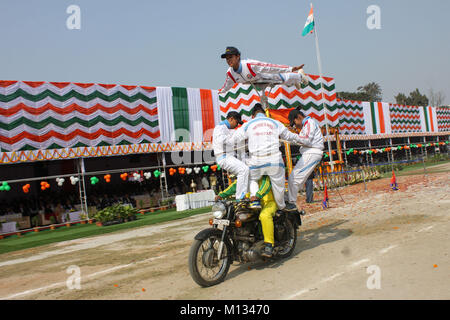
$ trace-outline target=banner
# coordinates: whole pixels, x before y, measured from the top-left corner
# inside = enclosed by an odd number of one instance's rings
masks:
[[[339,125],[339,111],[336,102],[336,96],[334,78],[325,77],[321,78],[315,75],[309,75],[310,81],[309,86],[303,86],[300,91],[293,87],[288,87],[283,85],[279,85],[266,89],[266,94],[268,98],[269,109],[281,109],[301,107],[305,114],[314,118],[319,122],[320,126],[325,126],[325,112],[324,107],[326,108],[328,125],[334,127]],[[260,101],[260,97],[254,88],[250,85],[236,84],[229,92],[219,95],[220,109],[221,119],[224,119],[229,111],[236,111],[241,113],[243,120],[248,121],[251,119],[251,111],[254,105]]]
[[[388,103],[380,102],[363,102],[364,119],[365,127],[365,134],[369,135],[374,134],[391,134],[391,126],[389,105]]]
[[[155,87],[72,83],[13,81],[0,81],[0,144],[2,151],[9,151],[55,149],[78,147],[102,146],[160,142],[160,137]]]
[[[416,106],[410,106],[395,104],[391,104],[389,105],[391,120],[391,125],[392,133],[415,132],[421,132],[421,118],[420,107]]]
[[[356,134],[360,135],[365,133],[365,129],[364,116],[363,109],[361,101],[343,100],[337,99],[337,103],[339,111],[339,130],[341,134]]]
[[[450,132],[450,106],[446,106],[448,107],[440,107],[436,108],[436,112],[438,125],[438,131],[441,132]]]
[[[421,131],[424,132],[438,132],[438,124],[437,119],[436,108],[431,107],[427,106],[428,107],[420,107],[421,123]]]

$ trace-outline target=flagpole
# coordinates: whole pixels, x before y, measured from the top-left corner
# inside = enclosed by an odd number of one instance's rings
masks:
[[[322,106],[324,110],[325,122],[328,147],[331,168],[331,172],[334,172],[334,168],[333,159],[331,148],[331,143],[329,138],[329,134],[328,117],[323,95],[324,88],[323,87],[323,77],[321,61],[320,56],[320,52],[318,40],[317,29],[316,16],[314,16],[314,24],[313,31],[315,36],[316,52],[317,59],[318,63],[319,72],[321,88],[321,94]],[[311,8],[313,8],[313,4],[311,2]]]

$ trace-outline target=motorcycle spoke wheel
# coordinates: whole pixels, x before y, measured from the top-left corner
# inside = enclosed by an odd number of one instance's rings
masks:
[[[284,223],[284,235],[282,239],[279,239],[277,247],[278,247],[277,254],[278,257],[284,258],[290,256],[294,249],[295,249],[297,237],[295,228],[290,220],[286,220]]]
[[[224,242],[222,250],[222,259],[218,260],[218,254],[220,243],[220,239],[215,236],[211,236],[203,241],[198,241],[198,243],[193,246],[191,254],[192,261],[191,264],[191,273],[195,281],[202,286],[210,286],[222,282],[230,266],[228,247]]]

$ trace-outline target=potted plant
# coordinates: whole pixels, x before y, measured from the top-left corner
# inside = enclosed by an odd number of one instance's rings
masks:
[[[21,233],[19,229],[20,229],[20,226],[18,222],[16,222],[16,227],[17,233],[16,233],[19,238],[21,235]]]
[[[132,221],[137,219],[136,214],[137,216],[138,211],[137,209],[130,207],[126,207],[125,210],[128,221]]]
[[[115,215],[121,223],[122,222],[127,222],[128,220],[128,216],[127,207],[126,207],[121,204],[117,204],[119,205],[114,206],[113,210],[114,210]]]
[[[86,222],[87,216],[84,212],[80,214],[81,224],[86,224]]]
[[[96,221],[96,225],[98,226],[102,226],[106,219],[105,216],[104,212],[106,208],[99,211],[95,214],[94,218]]]
[[[55,230],[56,226],[55,228],[56,220],[55,216],[51,216],[50,219],[51,224],[50,227],[51,230]]]
[[[114,206],[107,207],[100,211],[96,213],[94,217],[97,222],[95,223],[99,226],[106,226],[123,222],[123,218],[120,217],[121,213],[123,216],[122,209],[118,208],[122,205],[116,205]]]
[[[67,228],[68,226],[69,228],[71,224],[70,223],[70,217],[69,213],[66,213],[65,218],[66,218],[65,220]]]
[[[36,215],[31,219],[32,224],[34,228],[34,232],[39,232],[39,227],[38,229],[39,221],[39,217],[40,216]]]

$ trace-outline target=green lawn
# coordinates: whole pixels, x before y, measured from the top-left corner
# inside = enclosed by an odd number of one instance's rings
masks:
[[[423,168],[424,166],[422,162],[420,162],[410,165],[404,166],[402,170],[395,170],[396,177],[397,176],[401,176],[419,174],[423,174],[424,172]],[[425,167],[427,174],[438,172],[443,172],[448,171],[446,168],[438,170],[437,167],[435,170],[433,167],[444,164],[450,163],[450,160],[445,160],[443,161],[436,162],[432,161],[426,161],[425,163]],[[389,171],[384,173],[381,175],[382,178],[391,177],[393,172]]]
[[[73,225],[69,227],[62,226],[54,230],[46,230],[38,232],[29,232],[21,236],[13,235],[0,240],[0,254],[19,250],[31,248],[48,244],[87,237],[95,236],[127,229],[135,228],[173,220],[180,219],[198,214],[212,211],[210,207],[196,209],[177,212],[175,209],[164,211],[157,211],[153,213],[148,213],[144,215],[138,214],[137,220],[120,224],[100,227],[94,224],[87,224],[83,225],[79,224]]]

